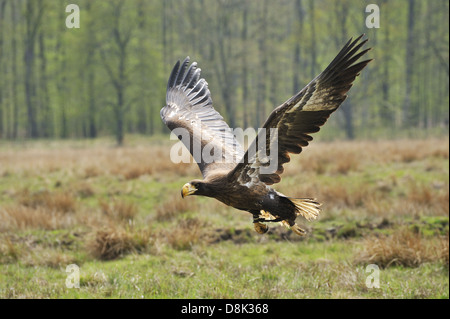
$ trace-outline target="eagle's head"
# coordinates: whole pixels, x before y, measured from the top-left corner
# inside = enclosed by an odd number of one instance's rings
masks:
[[[200,180],[194,180],[188,183],[187,183],[183,186],[181,190],[181,194],[182,198],[183,198],[190,195],[205,195],[206,193],[206,183]]]

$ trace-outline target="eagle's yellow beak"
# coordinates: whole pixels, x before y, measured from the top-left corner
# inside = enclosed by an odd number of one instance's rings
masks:
[[[194,194],[197,190],[194,186],[189,183],[187,183],[182,187],[181,194],[182,198],[183,198],[190,195]]]

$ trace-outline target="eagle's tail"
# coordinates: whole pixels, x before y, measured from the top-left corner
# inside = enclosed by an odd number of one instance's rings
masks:
[[[321,208],[320,210],[321,205],[316,199],[306,198],[292,198],[288,197],[288,198],[294,205],[296,209],[296,214],[297,216],[301,215],[302,216],[309,221],[317,218],[321,210]]]

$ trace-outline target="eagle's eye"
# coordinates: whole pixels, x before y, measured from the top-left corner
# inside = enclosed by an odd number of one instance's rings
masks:
[[[203,183],[196,181],[195,182],[191,182],[192,187],[193,187],[198,191],[202,191],[203,189]]]

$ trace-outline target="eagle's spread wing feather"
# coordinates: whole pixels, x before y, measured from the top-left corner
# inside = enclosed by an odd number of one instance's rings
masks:
[[[167,85],[166,106],[162,108],[160,114],[163,121],[171,130],[182,128],[190,136],[177,135],[181,140],[190,151],[198,165],[204,177],[215,169],[232,169],[243,156],[244,152],[241,146],[236,140],[231,130],[223,118],[213,107],[208,84],[200,75],[201,69],[196,67],[198,63],[194,62],[189,66],[189,56],[182,63],[178,61],[172,71]],[[175,131],[176,135],[181,131]]]
[[[351,87],[353,82],[360,72],[371,60],[354,63],[370,49],[365,49],[358,53],[358,51],[368,40],[360,41],[363,35],[353,41],[350,39],[328,67],[297,94],[272,111],[264,125],[265,131],[261,131],[246,152],[242,161],[231,171],[229,176],[244,185],[251,186],[261,181],[268,185],[280,182],[284,164],[290,161],[289,153],[299,154],[303,147],[307,146],[312,139],[311,134],[319,131],[328,118],[342,103],[347,98],[346,94]],[[277,166],[271,171],[262,171],[263,167],[267,168],[271,167],[270,150],[278,149]],[[264,137],[266,141],[264,148],[258,149]],[[275,129],[273,134],[269,129]]]

